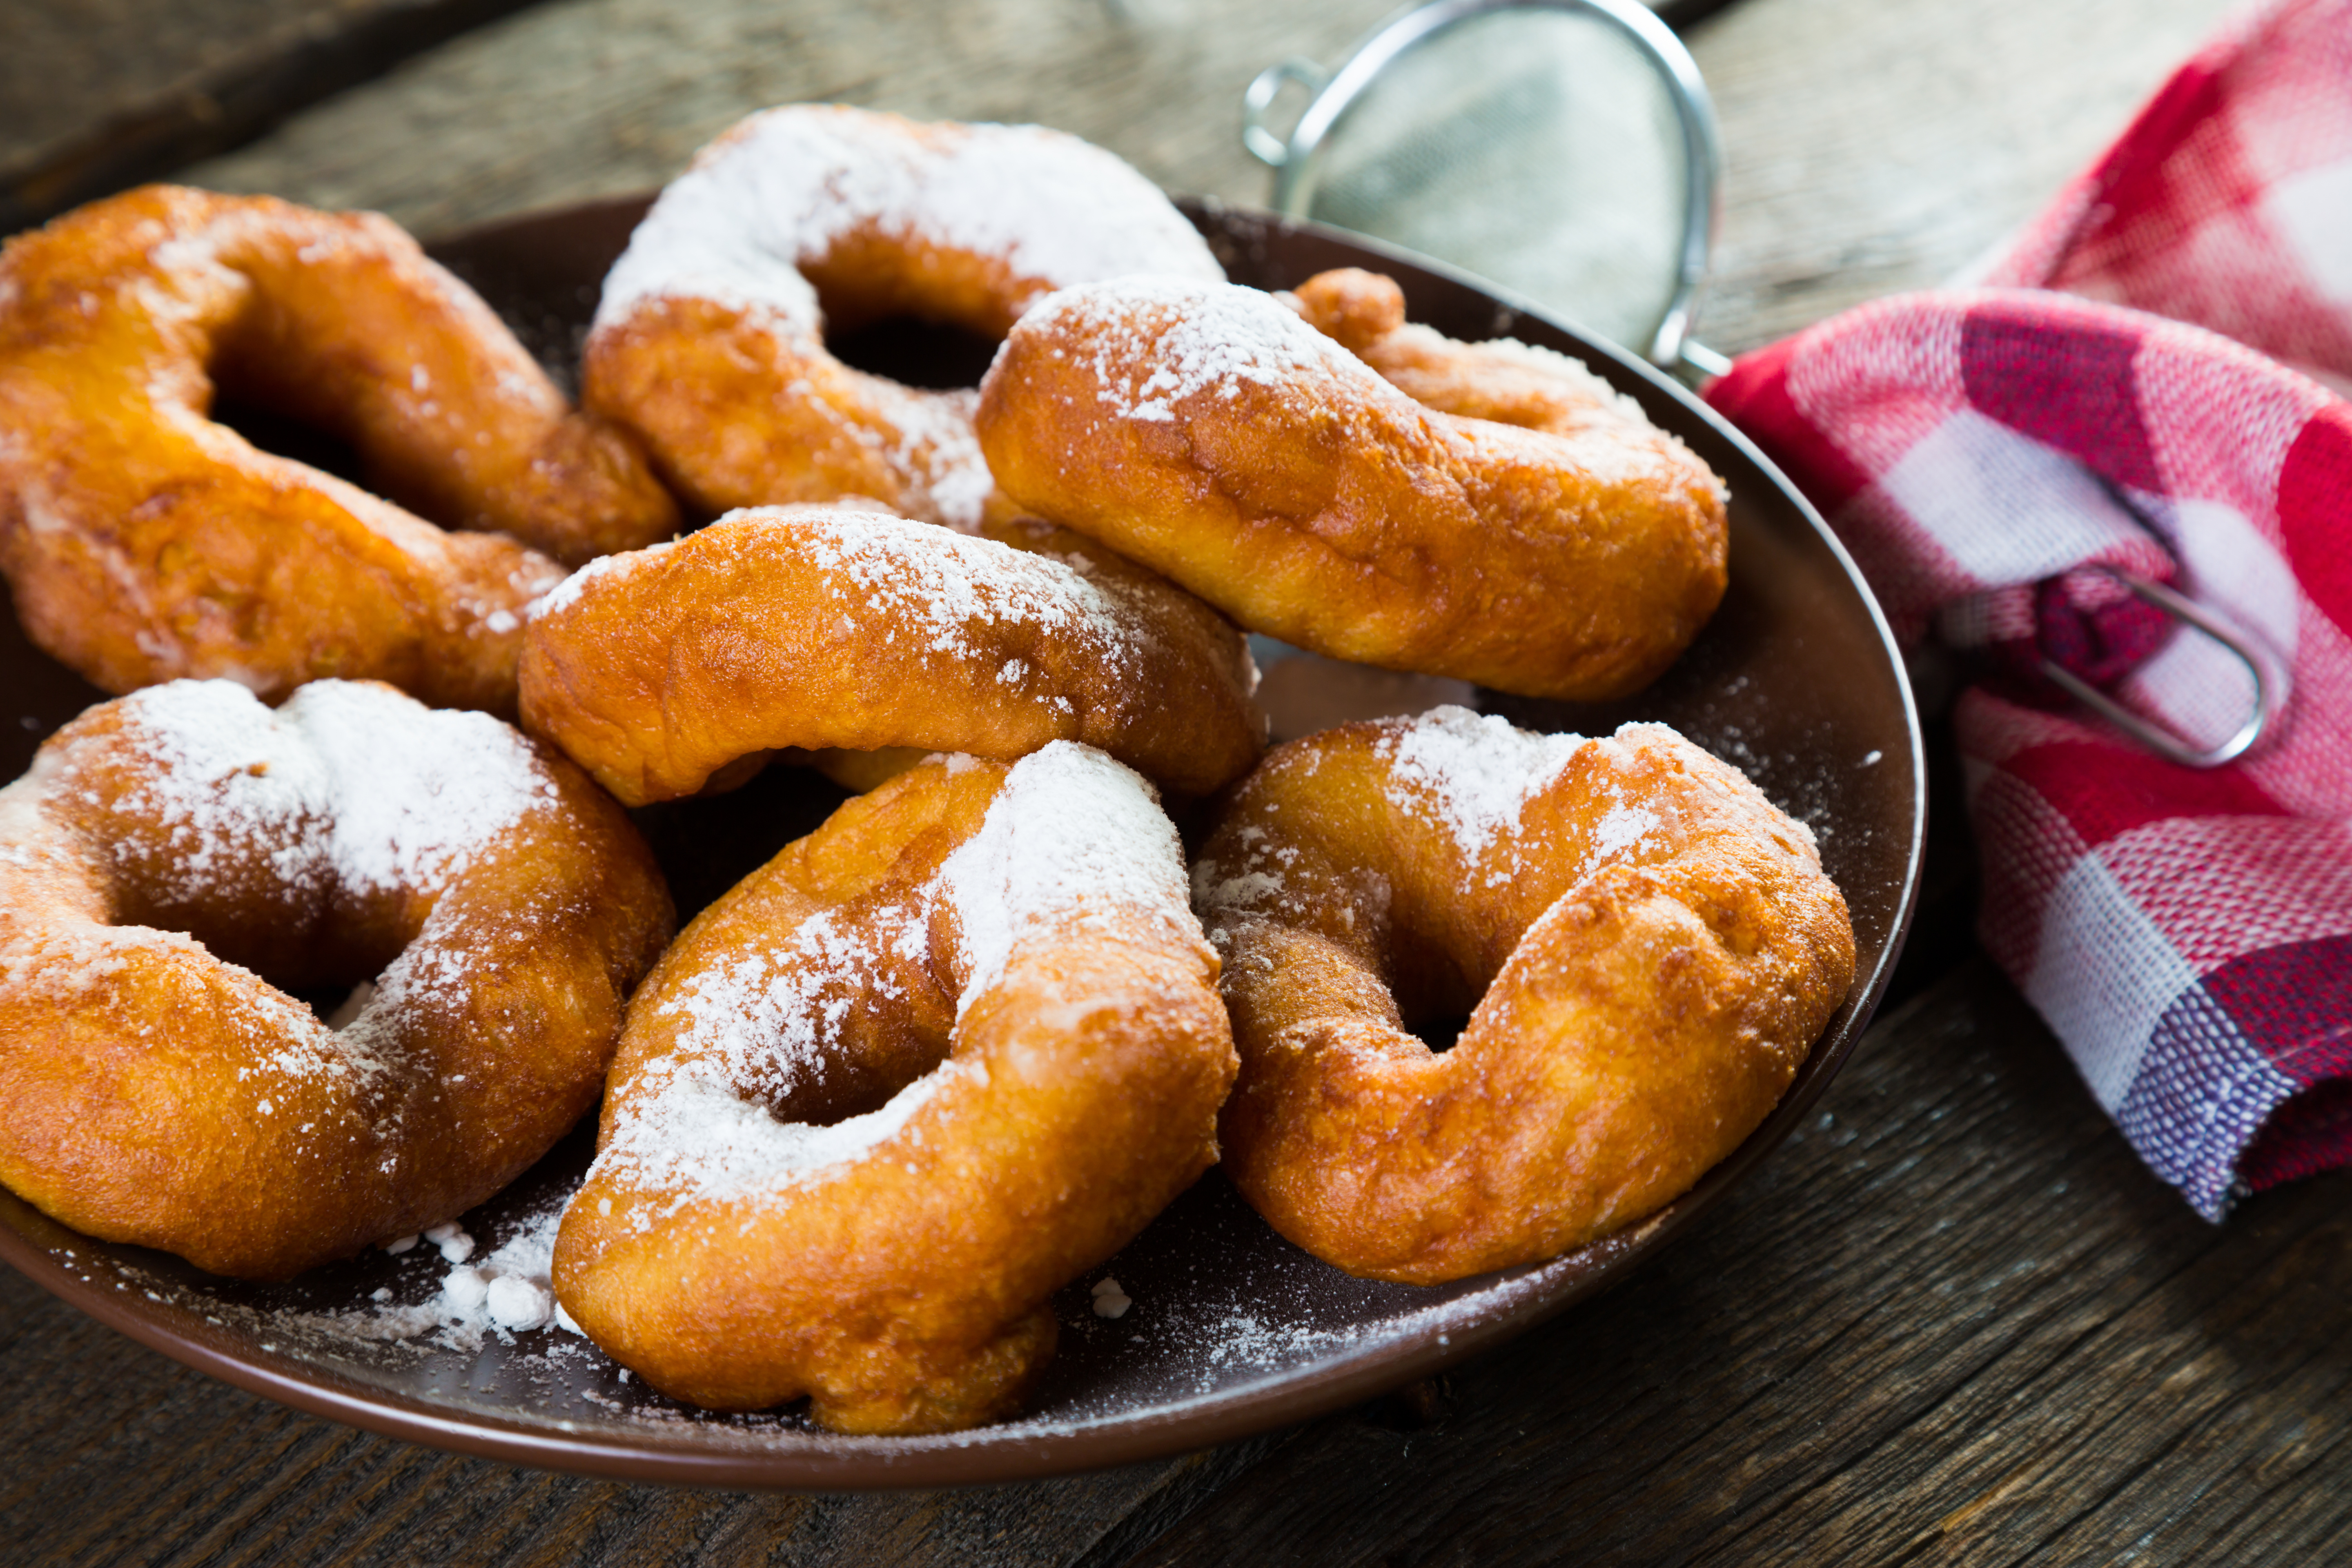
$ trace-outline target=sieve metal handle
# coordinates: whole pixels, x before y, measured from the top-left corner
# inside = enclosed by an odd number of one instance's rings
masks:
[[[1593,16],[1616,28],[1649,60],[1667,88],[1683,139],[1687,195],[1675,289],[1663,319],[1645,352],[1652,363],[1693,380],[1720,374],[1731,362],[1688,338],[1697,292],[1708,269],[1717,222],[1722,156],[1712,103],[1696,62],[1671,29],[1638,0],[1433,0],[1382,26],[1363,42],[1336,72],[1326,73],[1313,62],[1289,58],[1259,73],[1244,93],[1244,145],[1277,173],[1273,205],[1286,216],[1307,216],[1327,135],[1380,73],[1403,54],[1454,26],[1496,12],[1514,9],[1553,10]],[[1296,82],[1315,94],[1286,141],[1265,128],[1263,116],[1283,86]]]
[[[1311,95],[1321,93],[1330,76],[1318,62],[1294,56],[1261,70],[1245,89],[1243,137],[1245,149],[1267,166],[1280,170],[1288,159],[1290,144],[1265,126],[1263,117],[1286,85],[1298,84]]]
[[[2069,670],[2046,658],[2039,660],[2042,673],[2141,744],[2177,764],[2200,770],[2222,766],[2247,752],[2263,731],[2275,709],[2278,695],[2257,657],[2234,627],[2174,589],[2102,563],[2091,563],[2092,566],[2116,579],[2129,593],[2216,642],[2245,666],[2252,679],[2252,698],[2248,716],[2234,733],[2215,746],[2200,748],[2126,708]]]

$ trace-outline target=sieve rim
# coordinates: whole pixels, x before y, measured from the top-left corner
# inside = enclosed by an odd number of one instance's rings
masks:
[[[1709,268],[1718,215],[1722,153],[1711,100],[1695,59],[1673,31],[1639,0],[1432,0],[1381,26],[1361,40],[1341,66],[1327,74],[1308,61],[1286,59],[1260,73],[1245,92],[1244,140],[1251,153],[1276,170],[1273,209],[1293,219],[1306,219],[1322,174],[1328,135],[1383,72],[1401,58],[1463,23],[1506,11],[1545,11],[1589,16],[1611,26],[1635,47],[1664,85],[1681,133],[1685,195],[1675,282],[1663,316],[1647,344],[1637,349],[1653,365],[1672,371],[1686,362],[1696,369],[1720,372],[1720,357],[1689,341],[1696,298]],[[1263,119],[1276,91],[1286,81],[1307,86],[1314,94],[1286,140],[1267,129]]]

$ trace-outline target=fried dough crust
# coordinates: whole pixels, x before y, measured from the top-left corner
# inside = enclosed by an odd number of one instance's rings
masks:
[[[1652,680],[1695,637],[1726,590],[1727,529],[1723,485],[1707,468],[1570,360],[1517,345],[1464,345],[1401,323],[1401,297],[1371,288],[1361,275],[1313,279],[1300,291],[1307,321],[1272,296],[1235,287],[1133,279],[1065,290],[1038,302],[1013,330],[982,385],[976,428],[1002,492],[1013,503],[1101,542],[1187,586],[1243,625],[1340,659],[1463,679],[1521,695],[1591,700],[1622,696]]]
[[[844,364],[825,347],[824,331],[907,315],[1000,339],[1032,300],[1059,286],[1133,270],[1222,279],[1205,243],[1163,195],[1109,152],[1036,126],[928,124],[845,106],[802,104],[751,115],[705,148],[649,212],[610,278],[583,358],[583,401],[641,432],[674,489],[704,516],[749,506],[868,497],[907,516],[972,530],[988,511],[992,482],[971,434],[972,391],[917,389]]]
[[[1428,1284],[1551,1258],[1642,1220],[1682,1194],[1763,1121],[1853,984],[1855,947],[1844,899],[1821,869],[1813,837],[1734,770],[1661,725],[1628,725],[1610,740],[1534,736],[1457,708],[1416,719],[1348,725],[1280,747],[1233,794],[1194,867],[1195,903],[1225,963],[1222,983],[1244,1068],[1221,1125],[1227,1174],[1279,1232],[1318,1256],[1360,1276]],[[1469,1015],[1451,1048],[1434,1052],[1404,1025]]]
[[[100,1238],[168,1249],[216,1274],[276,1279],[457,1216],[527,1169],[593,1104],[619,1033],[625,995],[657,956],[674,924],[668,894],[650,853],[623,813],[572,765],[483,714],[429,710],[377,683],[315,683],[274,715],[232,682],[174,682],[93,708],[47,742],[27,775],[0,793],[0,1183],[63,1223]],[[377,984],[341,1033],[253,971],[294,986]],[[451,827],[466,795],[480,833]]]
[[[630,434],[576,413],[487,306],[380,216],[318,212],[274,200],[154,185],[84,207],[0,249],[0,561],[32,639],[101,687],[120,692],[184,676],[229,675],[272,697],[320,676],[383,678],[436,704],[511,710],[522,608],[562,574],[542,551],[568,563],[668,537],[678,520]],[[346,439],[384,494],[464,531],[450,533],[389,500],[250,443],[209,417],[216,389]]]
[[[1236,1068],[1211,952],[1183,900],[1181,848],[1141,780],[1099,753],[1065,742],[1014,764],[934,759],[845,805],[693,921],[634,1002],[605,1106],[598,1161],[565,1214],[553,1261],[558,1298],[595,1342],[666,1394],[710,1409],[761,1409],[808,1394],[815,1421],[838,1432],[908,1433],[961,1428],[1012,1415],[1051,1356],[1056,1335],[1051,1292],[1113,1254],[1215,1160],[1214,1117]]]
[[[692,795],[736,761],[782,748],[947,751],[1010,760],[1061,738],[1097,746],[1178,794],[1204,795],[1244,773],[1262,749],[1265,722],[1251,699],[1256,678],[1242,638],[1221,616],[1188,594],[1084,538],[1033,521],[1008,522],[978,538],[847,504],[746,510],[657,550],[612,558],[569,582],[533,619],[520,674],[525,727],[559,745],[627,805]]]

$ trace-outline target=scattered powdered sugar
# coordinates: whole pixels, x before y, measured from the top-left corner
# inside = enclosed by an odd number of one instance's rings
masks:
[[[1231,399],[1246,384],[1295,390],[1297,395],[1323,402],[1342,387],[1354,398],[1411,402],[1357,357],[1262,291],[1234,285],[1161,276],[1141,276],[1066,289],[1038,300],[1024,318],[1019,331],[1067,333],[1091,343],[1091,356],[1082,354],[1097,382],[1097,397],[1120,417],[1160,423],[1174,420],[1174,404],[1203,393]]]
[[[373,1304],[349,1313],[282,1315],[302,1326],[355,1342],[430,1339],[444,1347],[467,1353],[478,1352],[491,1336],[510,1342],[513,1334],[552,1326],[576,1335],[582,1331],[555,1301],[551,1282],[552,1256],[569,1192],[564,1192],[521,1216],[511,1237],[478,1261],[474,1238],[457,1221],[435,1226],[424,1237],[438,1245],[450,1268],[435,1296],[409,1306],[387,1303],[388,1291],[378,1290]],[[408,1251],[417,1238],[406,1237],[384,1248],[392,1252]]]
[[[907,511],[932,514],[950,527],[968,532],[976,531],[995,482],[981,448],[973,422],[979,396],[976,389],[961,388],[934,391],[900,386],[878,378],[866,389],[875,413],[897,433],[893,443],[878,428],[863,423],[846,426],[849,434],[877,450],[909,491],[900,499]]]
[[[281,883],[299,887],[328,875],[358,891],[436,888],[465,870],[476,854],[502,837],[555,790],[525,742],[510,728],[481,712],[432,710],[385,686],[325,680],[305,686],[274,713],[236,682],[179,680],[144,689],[121,700],[126,730],[157,767],[123,798],[124,808],[150,815],[170,830],[183,895],[204,891],[219,860],[263,847]]]
[[[331,841],[334,865],[344,886],[362,890],[437,888],[467,869],[473,857],[510,832],[532,810],[555,797],[556,788],[520,734],[493,717],[475,711],[429,709],[392,689],[370,683],[330,681],[306,684],[277,712],[277,720],[307,741],[331,777],[335,822]]]
[[[1006,627],[1035,628],[1057,640],[1076,642],[1112,670],[1134,669],[1147,626],[1089,579],[1061,561],[876,510],[751,509],[719,520],[763,517],[794,522],[793,543],[835,579],[836,595],[852,599],[859,618],[900,619],[921,647],[952,658],[981,658],[1002,639],[991,634]]]
[[[1502,718],[1448,705],[1407,721],[1392,721],[1378,748],[1391,768],[1388,797],[1402,809],[1443,823],[1461,849],[1466,865],[1475,867],[1496,843],[1514,834],[1527,804],[1552,784],[1589,742],[1577,734],[1539,734],[1519,729]],[[1500,868],[1489,876],[1490,886],[1504,880],[1508,871]]]
[[[332,779],[322,759],[243,685],[218,680],[180,680],[148,688],[122,700],[121,710],[131,739],[156,764],[121,798],[118,809],[165,827],[174,858],[169,876],[173,895],[191,901],[214,887],[226,864],[248,860],[261,849],[281,886],[313,886],[331,871]]]
[[[977,831],[896,912],[866,922],[853,935],[824,912],[803,922],[778,948],[698,976],[663,1009],[688,1017],[674,1052],[645,1068],[634,1104],[617,1120],[591,1174],[670,1195],[667,1214],[698,1202],[756,1200],[836,1173],[899,1133],[918,1112],[956,1082],[984,1089],[989,1069],[978,1059],[951,1059],[904,1088],[879,1110],[827,1125],[781,1121],[763,1103],[821,1074],[848,1007],[876,986],[891,994],[890,961],[921,963],[927,952],[931,912],[943,900],[961,931],[967,969],[957,1016],[999,979],[1018,945],[1078,928],[1158,921],[1179,937],[1197,931],[1186,901],[1181,845],[1150,785],[1125,765],[1076,742],[1056,742],[1013,765]],[[656,1216],[640,1207],[639,1224]]]
[[[618,1121],[591,1174],[625,1175],[630,1186],[667,1193],[671,1214],[694,1203],[757,1200],[845,1168],[898,1133],[924,1105],[960,1079],[985,1087],[988,1069],[978,1062],[950,1060],[902,1089],[878,1110],[827,1124],[780,1121],[758,1102],[748,1099],[704,1066],[664,1075],[656,1091]],[[652,1218],[641,1208],[640,1222]]]
[[[677,541],[668,541],[637,550],[602,556],[579,568],[526,607],[526,617],[534,620],[561,612],[574,603],[590,584],[604,578],[624,576],[676,546]]]
[[[455,1264],[465,1263],[476,1250],[476,1242],[457,1221],[448,1221],[428,1227],[423,1234],[423,1239],[432,1243],[440,1250],[446,1261]]]
[[[1596,858],[1606,858],[1632,849],[1660,826],[1658,816],[1648,808],[1629,804],[1621,799],[1612,803],[1595,826],[1591,850]]]
[[[1110,929],[1141,916],[1181,942],[1199,930],[1191,913],[1181,847],[1151,787],[1131,770],[1100,752],[1073,742],[1055,742],[1015,764],[977,832],[942,863],[937,884],[955,914],[969,965],[969,977],[959,998],[959,1014],[1001,977],[1016,946],[1037,935],[1054,941],[1071,930]]]
[[[453,920],[437,905],[418,934],[372,983],[355,990],[336,1011],[342,1022],[324,1025],[340,1049],[373,1059],[401,1059],[410,1054],[404,1043],[424,1018],[462,1016],[464,1002],[473,986],[473,960],[451,928]]]
[[[685,1016],[677,1044],[689,1057],[713,1057],[724,1065],[726,1079],[781,1104],[802,1085],[821,1082],[843,1022],[862,996],[903,997],[904,987],[892,974],[887,955],[919,963],[928,948],[928,934],[919,910],[901,910],[876,914],[856,936],[841,928],[833,910],[820,911],[790,932],[779,946],[712,967],[687,980],[679,994],[659,1006],[659,1016]]]
[[[1157,188],[1114,155],[1067,134],[1033,126],[915,126],[896,117],[838,106],[793,105],[754,114],[701,152],[689,170],[665,190],[604,282],[596,326],[615,322],[647,297],[695,297],[769,313],[780,330],[814,333],[821,322],[815,294],[798,270],[849,234],[864,231],[903,242],[1003,257],[1014,274],[1055,287],[1143,270],[1218,279],[1223,275],[1199,235]]]

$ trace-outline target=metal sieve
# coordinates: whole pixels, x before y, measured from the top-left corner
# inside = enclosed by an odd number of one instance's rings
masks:
[[[1245,91],[1244,142],[1276,171],[1275,209],[1376,237],[1457,264],[1693,380],[1721,373],[1729,362],[1688,338],[1695,300],[1710,258],[1720,157],[1713,109],[1695,62],[1670,29],[1637,0],[1434,0],[1381,25],[1334,71],[1296,58],[1263,70]],[[1294,85],[1312,95],[1286,139],[1266,124],[1276,100]]]

